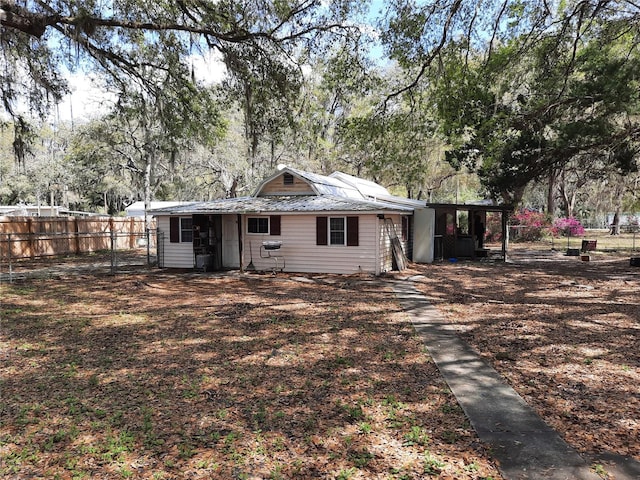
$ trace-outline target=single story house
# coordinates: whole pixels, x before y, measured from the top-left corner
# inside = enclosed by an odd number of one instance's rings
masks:
[[[373,182],[339,172],[326,176],[287,167],[282,167],[262,182],[252,196],[184,204],[151,210],[157,221],[159,266],[167,268],[197,268],[207,270],[235,269],[246,270],[350,274],[363,272],[377,275],[393,269],[402,269],[407,258],[426,263],[433,261],[433,244],[435,213],[422,202],[391,195],[386,188]]]

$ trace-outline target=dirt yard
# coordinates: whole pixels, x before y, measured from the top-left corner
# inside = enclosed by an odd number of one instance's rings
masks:
[[[181,478],[264,479],[501,479],[490,455],[480,443],[383,279],[337,276],[180,274],[155,270],[114,275],[78,271],[0,284],[1,312],[0,349],[0,474],[8,478],[176,479]],[[628,267],[628,258],[593,255],[592,261],[535,253],[515,256],[515,264],[458,262],[421,266],[395,276],[409,276],[459,330],[462,336],[504,375],[512,385],[574,448],[595,458],[604,452],[640,458],[640,342],[640,270]],[[607,464],[593,464],[593,468],[606,478]]]
[[[466,262],[438,264],[416,268],[418,286],[459,331],[461,336],[492,364],[541,416],[562,434],[571,445],[591,458],[602,457],[604,453],[640,458],[640,268],[629,266],[629,257],[592,253],[589,263],[557,253],[528,250],[516,247],[511,256],[513,263]],[[597,469],[606,474],[606,464]]]
[[[198,479],[416,479],[430,476],[453,479],[497,479],[501,477],[389,291],[375,278],[329,277],[187,274],[155,272],[123,275],[56,274],[2,285],[0,444],[0,475],[5,478]]]

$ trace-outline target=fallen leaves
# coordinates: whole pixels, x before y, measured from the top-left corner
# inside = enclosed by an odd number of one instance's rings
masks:
[[[457,329],[462,337],[489,361],[545,420],[560,432],[570,444],[580,451],[590,454],[609,452],[640,458],[640,307],[640,278],[624,258],[600,256],[587,264],[562,257],[540,261],[528,257],[520,263],[518,251],[513,251],[514,264],[471,263],[443,264],[416,267],[416,273],[422,273],[420,287]]]
[[[3,381],[0,417],[0,471],[10,478],[221,478],[309,478],[423,478],[427,476],[461,479],[501,478],[397,304],[392,293],[375,279],[328,276],[307,277],[280,275],[276,277],[187,275],[156,272],[123,276],[68,277],[34,280],[2,287],[3,330],[0,334],[7,357],[0,369]]]

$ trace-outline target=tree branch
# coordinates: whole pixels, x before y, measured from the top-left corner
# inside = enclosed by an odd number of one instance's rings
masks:
[[[404,87],[388,95],[385,100],[385,105],[391,100],[416,87],[427,70],[445,45],[448,37],[450,27],[454,17],[460,9],[463,0],[456,0],[452,6],[445,23],[439,43],[431,52],[427,58],[423,63],[419,72],[412,82]]]

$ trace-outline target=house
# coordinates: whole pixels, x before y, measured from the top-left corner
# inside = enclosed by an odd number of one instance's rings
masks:
[[[292,272],[352,274],[362,272],[376,274],[403,267],[407,258],[428,263],[433,260],[433,242],[434,212],[422,202],[393,196],[382,185],[339,172],[326,176],[287,167],[282,167],[259,185],[252,196],[184,204],[151,210],[157,221],[159,266],[171,268],[201,268],[207,270],[231,269]]]
[[[145,217],[145,201],[137,201],[124,208],[126,217]],[[149,206],[149,210],[176,206],[186,204],[191,202],[169,201],[151,201]]]
[[[12,216],[53,217],[64,216],[70,213],[66,208],[59,206],[53,206],[53,207],[46,205],[41,206],[39,205],[28,205],[20,204],[22,205],[4,206],[0,206],[0,215],[5,216]]]

